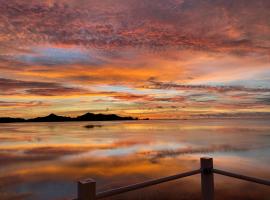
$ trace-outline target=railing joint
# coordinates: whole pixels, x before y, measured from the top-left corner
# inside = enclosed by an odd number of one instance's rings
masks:
[[[201,173],[205,174],[209,174],[213,173],[213,168],[204,168],[200,170],[203,172]]]

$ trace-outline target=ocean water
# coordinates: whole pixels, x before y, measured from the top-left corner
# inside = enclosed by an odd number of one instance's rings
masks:
[[[199,157],[213,157],[216,168],[266,179],[270,179],[270,125],[269,120],[203,119],[199,120],[159,120],[137,121],[99,122],[32,123],[22,123],[0,124],[0,200],[10,199],[35,200],[60,200],[76,198],[77,181],[89,178],[95,179],[97,183],[97,190],[101,191],[117,187],[196,169],[199,168]],[[112,199],[200,199],[200,175],[178,180],[116,196]],[[270,200],[270,187],[215,175],[215,193],[216,199],[231,199]]]

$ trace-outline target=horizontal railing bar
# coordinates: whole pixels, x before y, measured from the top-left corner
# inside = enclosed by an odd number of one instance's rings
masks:
[[[201,173],[201,170],[200,169],[196,170],[195,170],[179,174],[161,178],[148,181],[131,185],[126,186],[110,190],[98,193],[97,192],[96,199],[99,199],[111,196],[116,195],[130,191],[139,189],[150,186],[158,184],[165,182],[174,180],[190,176],[195,175]]]
[[[213,172],[217,174],[220,174],[221,175],[230,177],[243,180],[256,183],[265,185],[270,186],[270,182],[269,180],[265,180],[253,177],[251,177],[243,175],[238,174],[225,171],[217,169],[213,169]]]

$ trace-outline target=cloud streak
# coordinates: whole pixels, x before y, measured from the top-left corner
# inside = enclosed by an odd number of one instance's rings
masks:
[[[16,95],[20,94],[41,96],[51,96],[64,95],[87,94],[88,91],[80,88],[72,87],[67,87],[62,85],[58,83],[48,82],[27,81],[8,79],[0,78],[0,89],[1,95]]]
[[[228,92],[238,92],[265,93],[267,92],[268,93],[270,92],[270,88],[247,88],[249,87],[231,85],[227,86],[221,86],[201,85],[194,85],[182,84],[166,82],[161,82],[153,80],[150,80],[150,86],[145,86],[146,88],[157,89],[169,89],[188,90],[197,90],[210,91],[223,93]]]

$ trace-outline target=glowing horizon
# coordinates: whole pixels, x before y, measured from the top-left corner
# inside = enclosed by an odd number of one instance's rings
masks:
[[[32,0],[27,2],[16,0],[0,1],[0,116],[23,117],[27,118],[46,115],[52,113],[61,115],[74,116],[88,112],[109,113],[142,118],[184,118],[189,116],[235,114],[240,113],[253,116],[262,113],[270,116],[270,36],[269,14],[270,2],[266,0],[237,1],[233,0],[208,1],[190,0],[157,0],[153,1],[141,0],[107,0],[103,1],[93,0]]]

